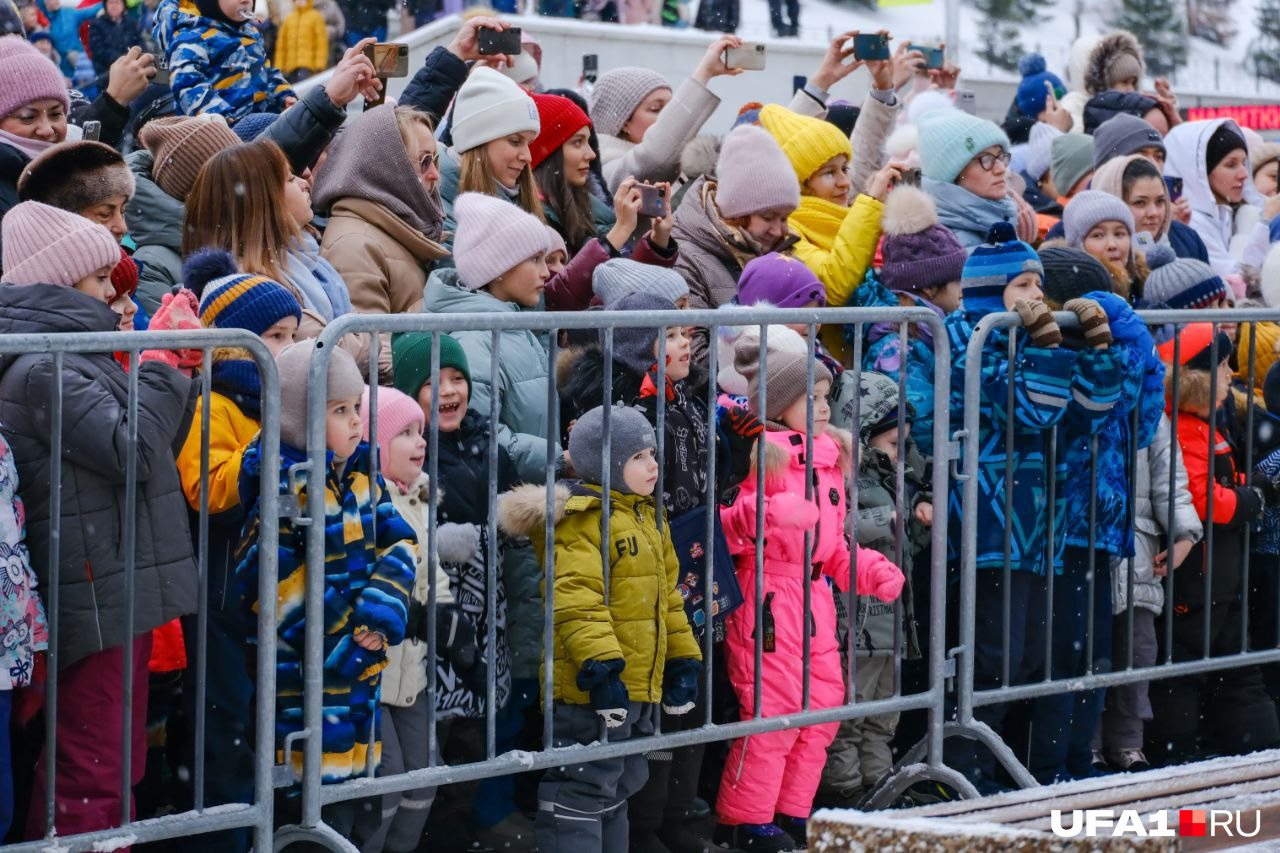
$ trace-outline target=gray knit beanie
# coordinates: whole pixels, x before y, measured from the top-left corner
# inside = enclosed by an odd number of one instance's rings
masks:
[[[614,332],[613,360],[620,363],[633,373],[644,375],[656,362],[655,346],[661,329],[655,326],[641,327],[617,327]],[[632,293],[625,296],[610,308],[614,310],[638,312],[667,311],[677,310],[674,303],[667,298],[649,293]],[[602,329],[602,342],[604,333]]]
[[[290,344],[275,358],[280,382],[280,442],[297,450],[305,450],[307,446],[308,377],[312,355],[316,349],[315,341],[308,340]],[[327,400],[333,400],[360,397],[365,388],[364,379],[353,357],[343,349],[335,348],[331,351],[328,369],[328,381]]]
[[[662,297],[673,303],[689,294],[688,284],[680,274],[671,269],[637,262],[626,258],[614,258],[596,267],[592,275],[592,287],[595,295],[600,298],[605,309],[610,310],[616,308],[619,301],[629,294],[644,293]]]
[[[1097,224],[1106,221],[1118,221],[1125,224],[1131,236],[1135,233],[1135,226],[1131,210],[1122,200],[1108,193],[1090,190],[1078,194],[1071,199],[1064,210],[1062,221],[1065,239],[1072,248],[1082,248],[1084,239]]]
[[[878,435],[898,427],[899,395],[899,383],[886,375],[878,372],[864,370],[860,372],[859,405],[859,435],[863,441],[868,441]]]
[[[1165,153],[1166,149],[1163,139],[1155,128],[1144,119],[1127,113],[1119,113],[1100,124],[1093,133],[1093,149],[1094,169],[1101,167],[1104,163],[1113,158],[1135,154],[1143,148],[1154,147]]]
[[[1148,253],[1148,263],[1152,267],[1143,289],[1143,298],[1150,306],[1177,309],[1198,309],[1212,306],[1229,293],[1229,289],[1221,277],[1208,265],[1196,259],[1174,257],[1172,252],[1153,252]]]
[[[654,71],[640,67],[628,66],[611,70],[601,75],[593,86],[590,108],[590,117],[597,133],[601,135],[618,136],[631,116],[648,95],[659,89],[671,89],[670,83],[661,75]]]
[[[787,334],[799,337],[794,331],[780,326],[769,326],[768,336],[765,385],[766,395],[764,420],[775,421],[798,399],[807,394],[807,369],[809,362],[807,350],[796,351],[794,347],[785,345]],[[744,336],[738,342],[735,351],[735,369],[748,381],[748,406],[757,417],[762,417],[759,407],[760,365],[760,340],[757,336]],[[832,374],[821,362],[814,360],[813,365],[815,386],[821,380],[832,381]]]
[[[1051,146],[1051,162],[1050,173],[1054,185],[1060,196],[1065,196],[1085,177],[1093,171],[1093,139],[1082,133],[1067,133],[1053,139]]]
[[[569,438],[569,452],[574,470],[584,482],[603,486],[603,473],[602,460],[604,419],[608,411],[610,434],[609,463],[610,469],[610,490],[625,493],[631,493],[625,484],[624,469],[631,457],[647,448],[657,448],[655,433],[647,418],[637,409],[623,406],[598,406],[581,415],[575,422]]]

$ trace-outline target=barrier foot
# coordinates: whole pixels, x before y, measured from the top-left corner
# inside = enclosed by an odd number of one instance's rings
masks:
[[[1040,784],[1020,762],[1005,742],[985,723],[973,719],[966,723],[949,723],[944,726],[944,739],[948,736],[960,736],[977,741],[988,748],[1010,776],[1018,787],[1024,789],[1036,787]]]
[[[923,780],[941,781],[952,786],[965,798],[978,796],[977,792],[963,775],[946,767],[932,767],[925,763],[927,752],[927,737],[917,742],[902,758],[888,776],[874,787],[868,798],[868,808],[881,808],[889,804],[909,786]],[[948,722],[943,725],[943,739],[959,737],[978,741],[990,750],[1020,788],[1031,788],[1040,785],[1018,760],[1001,738],[985,723],[971,720],[967,723]],[[906,785],[897,785],[897,778],[900,773],[916,766],[927,767],[930,773],[910,777]],[[883,790],[894,784],[893,797],[889,797]],[[957,784],[951,779],[959,779],[964,784]]]
[[[876,810],[888,808],[913,785],[923,781],[934,781],[948,785],[955,789],[963,799],[971,799],[979,796],[978,792],[963,774],[944,766],[936,767],[917,762],[908,764],[901,763],[875,785],[860,808],[864,810]]]
[[[359,853],[358,848],[350,841],[323,822],[312,828],[308,828],[297,825],[288,825],[280,827],[275,833],[273,850],[277,853],[286,849],[290,844],[304,842],[319,844],[337,853]]]

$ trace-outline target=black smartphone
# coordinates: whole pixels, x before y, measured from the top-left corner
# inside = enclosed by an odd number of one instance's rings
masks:
[[[638,184],[637,188],[641,194],[641,205],[639,211],[641,215],[649,216],[655,218],[665,218],[668,214],[667,187],[648,184]]]
[[[1164,178],[1170,202],[1175,203],[1182,197],[1183,191],[1183,179],[1179,177],[1174,177],[1166,176]]]
[[[522,54],[521,37],[521,28],[511,27],[504,30],[482,27],[477,30],[478,53],[482,55],[502,55],[513,56]]]
[[[860,33],[853,38],[854,59],[859,60],[869,60],[873,61],[890,59],[889,41],[888,36],[880,33],[872,33],[864,34]]]
[[[378,78],[408,77],[408,45],[393,43],[375,43],[364,48],[363,53],[373,64]]]
[[[942,48],[931,46],[912,44],[907,44],[907,51],[918,51],[925,57],[925,63],[924,68],[933,69],[940,69],[944,67],[944,62],[945,56]]]
[[[582,76],[584,80],[593,83],[598,79],[598,54],[584,54],[582,58]]]
[[[793,75],[793,95],[798,91],[802,90],[807,84],[807,77],[804,75]]]

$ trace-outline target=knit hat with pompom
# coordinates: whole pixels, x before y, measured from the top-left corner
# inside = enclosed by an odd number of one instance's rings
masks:
[[[1068,90],[1058,76],[1048,71],[1044,57],[1037,53],[1024,55],[1019,61],[1018,68],[1022,78],[1018,86],[1015,97],[1019,111],[1025,116],[1036,118],[1046,107],[1048,89],[1046,83],[1051,84],[1056,98],[1063,98]]]
[[[1208,265],[1196,259],[1188,258],[1177,258],[1171,250],[1163,246],[1157,246],[1147,253],[1147,261],[1150,271],[1143,290],[1144,301],[1151,307],[1163,307],[1173,309],[1192,309],[1210,307],[1229,294],[1227,285],[1219,275]]]
[[[915,187],[901,186],[893,190],[885,203],[882,218],[883,239],[881,281],[889,290],[917,293],[961,279],[967,255],[950,229],[939,224],[936,208],[930,196]]]

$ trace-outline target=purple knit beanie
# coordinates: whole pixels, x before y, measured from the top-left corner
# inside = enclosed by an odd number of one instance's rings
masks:
[[[901,186],[892,192],[885,204],[882,217],[883,232],[881,282],[891,291],[918,293],[926,289],[961,280],[967,255],[950,229],[939,224],[936,208],[930,196],[915,187]]]
[[[818,307],[826,307],[826,295],[824,285],[806,264],[794,258],[776,253],[768,253],[752,260],[746,264],[739,278],[737,298],[740,305],[748,306],[763,303],[782,308],[799,308],[815,302]]]
[[[69,110],[69,99],[64,81],[58,68],[45,56],[19,36],[5,36],[0,41],[0,120],[20,107],[38,100],[52,99],[59,100],[65,110]]]

